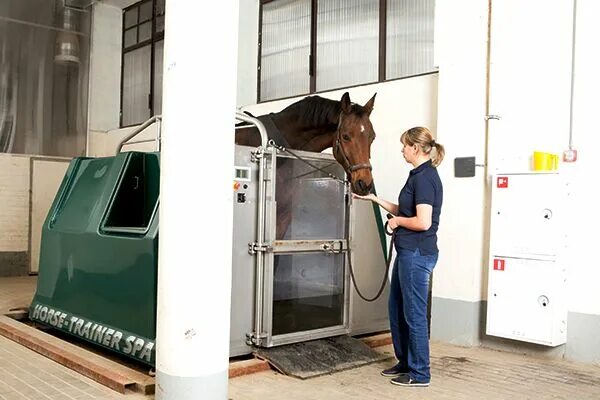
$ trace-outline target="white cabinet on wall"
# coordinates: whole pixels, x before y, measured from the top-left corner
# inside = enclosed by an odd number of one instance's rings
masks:
[[[566,343],[567,316],[566,297],[566,269],[561,257],[565,241],[565,223],[567,187],[558,173],[510,173],[493,175],[490,236],[490,260],[488,268],[488,301],[486,334],[495,336],[552,346]]]

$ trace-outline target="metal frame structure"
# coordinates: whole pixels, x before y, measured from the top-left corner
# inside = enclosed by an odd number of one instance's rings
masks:
[[[251,324],[239,320],[246,318],[236,305],[232,305],[232,354],[241,354],[250,347],[240,348],[240,343],[234,343],[242,324],[252,325],[251,332],[246,333],[246,346],[269,347],[333,336],[359,332],[353,332],[353,313],[364,316],[366,307],[382,308],[380,304],[366,303],[357,307],[353,302],[353,293],[348,266],[348,258],[352,249],[352,237],[353,223],[350,217],[351,213],[350,189],[347,181],[341,190],[346,201],[343,210],[343,236],[320,239],[276,239],[277,200],[276,196],[277,170],[277,159],[288,158],[293,159],[291,155],[281,152],[269,144],[266,130],[260,121],[242,113],[237,113],[235,118],[256,126],[261,134],[262,145],[256,149],[244,146],[236,146],[236,152],[252,152],[252,157],[246,157],[259,164],[254,176],[258,176],[256,210],[256,229],[254,241],[248,244],[248,252],[254,256],[253,290],[249,290],[246,283],[250,275],[242,264],[248,265],[247,262],[234,263],[234,288],[232,292],[248,298],[249,292],[253,292],[253,306],[254,314]],[[340,324],[286,333],[276,333],[273,328],[274,314],[274,281],[275,257],[280,256],[308,255],[323,254],[342,257],[341,265],[343,269],[339,285],[343,287]],[[335,162],[331,154],[295,151],[296,155],[309,162],[314,163],[329,161]],[[373,318],[372,323],[368,322],[359,329],[369,326],[366,330],[375,331],[381,330],[381,319]],[[246,217],[239,222],[246,223],[254,219]],[[244,300],[240,302],[232,300],[234,304],[243,304]],[[340,261],[332,261],[336,266]],[[386,314],[378,317],[385,319]],[[373,315],[377,312],[371,311]]]

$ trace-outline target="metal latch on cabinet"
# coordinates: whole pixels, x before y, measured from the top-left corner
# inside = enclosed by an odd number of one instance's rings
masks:
[[[271,252],[274,248],[270,245],[265,243],[261,244],[260,244],[256,242],[250,242],[252,243],[248,243],[248,250],[249,254],[253,255],[259,252]]]
[[[326,253],[327,254],[340,254],[344,251],[343,245],[343,241],[339,240],[341,241],[334,242],[324,243],[320,246],[322,251]],[[337,249],[336,246],[336,242],[339,246]]]
[[[501,118],[501,116],[497,115],[486,115],[485,118],[486,121],[493,120],[500,120]]]

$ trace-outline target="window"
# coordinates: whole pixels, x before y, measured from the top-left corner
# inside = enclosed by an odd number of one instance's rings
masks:
[[[123,46],[122,69],[121,112],[121,126],[128,126],[140,124],[152,116],[161,113],[162,95],[162,70],[164,39],[165,0],[144,0],[123,10]]]
[[[260,88],[263,99],[271,99],[304,94],[309,92],[310,81],[309,76],[310,37],[311,27],[311,0],[281,0],[262,5],[262,44],[260,48],[262,52],[260,70]]]
[[[379,0],[318,0],[316,39],[317,56],[316,61],[316,90],[321,91],[378,81],[378,59],[379,9]]]
[[[386,49],[386,78],[391,79],[414,75],[433,70],[434,7],[435,3],[433,0],[387,0]]]
[[[86,151],[88,98],[91,13],[75,7],[65,7],[64,2],[29,0],[0,0],[0,153],[72,157],[85,155]]]
[[[259,34],[258,101],[265,101],[346,87],[435,72],[433,64],[433,29],[435,0],[261,0]]]

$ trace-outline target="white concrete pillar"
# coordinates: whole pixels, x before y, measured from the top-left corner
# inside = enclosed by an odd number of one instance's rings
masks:
[[[157,373],[156,397],[161,400],[214,399],[227,400],[231,278],[231,269],[234,127],[236,88],[238,1],[207,2],[192,0],[166,0],[166,13],[163,100],[163,125],[161,163],[160,217],[156,369]]]

